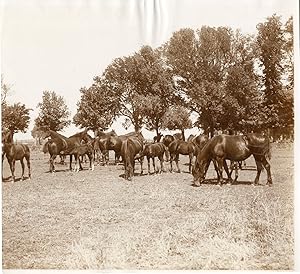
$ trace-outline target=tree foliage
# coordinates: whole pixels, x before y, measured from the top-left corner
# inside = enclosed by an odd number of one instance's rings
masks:
[[[40,109],[38,116],[35,120],[35,125],[38,127],[47,127],[52,130],[59,131],[63,129],[68,126],[72,122],[69,119],[70,113],[66,104],[63,97],[58,95],[52,91],[43,91],[42,101],[36,106]]]
[[[178,129],[182,131],[184,131],[184,130],[192,127],[192,122],[190,118],[190,114],[188,110],[185,108],[181,106],[174,106],[169,108],[166,112],[163,117],[163,121],[162,126],[165,129],[174,130]]]
[[[88,128],[94,131],[100,128],[100,129],[104,130],[108,128],[112,123],[117,114],[119,109],[119,105],[118,98],[112,95],[112,93],[104,81],[99,78],[95,78],[94,83],[90,88],[81,88],[81,100],[77,104],[78,108],[76,113],[73,119],[75,125]]]
[[[30,116],[29,113],[31,109],[27,108],[24,104],[18,103],[14,103],[16,104],[10,105],[6,104],[2,106],[2,126],[7,129],[14,130],[12,131],[16,132],[20,131],[25,133],[29,125],[30,120]]]
[[[258,33],[256,41],[259,52],[260,67],[262,68],[262,84],[264,92],[264,111],[266,114],[265,128],[278,128],[290,123],[293,121],[293,105],[290,97],[283,85],[282,78],[284,71],[284,49],[287,48],[288,43],[285,42],[284,35],[284,28],[279,16],[274,15],[268,18],[265,22],[257,25]],[[293,24],[289,21],[287,28],[290,32],[289,24]]]

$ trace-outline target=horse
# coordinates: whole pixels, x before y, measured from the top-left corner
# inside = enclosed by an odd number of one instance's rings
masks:
[[[182,140],[185,141],[185,137],[183,133],[177,133],[173,134],[174,139],[178,140]]]
[[[26,159],[28,170],[28,176],[30,180],[31,178],[30,156],[30,150],[28,146],[24,144],[14,144],[13,141],[13,132],[11,129],[9,132],[4,134],[2,141],[2,167],[3,165],[3,159],[5,154],[9,163],[12,176],[13,182],[15,182],[15,174],[14,176],[15,168],[15,162],[19,160],[21,164],[22,168],[22,172],[21,179],[23,182],[24,178],[24,173],[25,167],[24,162],[24,158]]]
[[[94,158],[94,147],[92,142],[87,142],[89,143],[82,144],[74,148],[69,152],[70,154],[75,156],[75,159],[78,159],[79,163],[79,167],[77,164],[75,167],[74,171],[78,172],[79,170],[83,170],[82,165],[81,167],[80,157],[86,155],[88,156],[90,164],[89,169],[93,171],[94,169],[94,162],[93,164]]]
[[[159,172],[160,173],[163,171],[165,171],[164,165],[164,161],[163,157],[165,152],[166,152],[166,147],[163,143],[159,142],[158,143],[148,144],[146,144],[141,154],[141,158],[142,157],[146,156],[148,164],[148,174],[150,174],[150,159],[152,158],[154,173],[156,172],[155,161],[155,157],[158,157],[159,161],[160,159],[160,164],[161,168]]]
[[[190,135],[187,140],[187,142],[191,142],[199,148],[199,151],[201,151],[201,150],[207,142],[208,140],[208,136],[206,135],[201,134],[197,136],[193,135]]]
[[[68,138],[56,132],[51,130],[47,130],[42,133],[42,137],[44,138],[51,137],[51,138],[48,142],[48,151],[50,155],[50,167],[49,171],[51,172],[55,172],[55,170],[54,161],[57,155],[70,155],[70,170],[72,170],[72,151],[76,146],[80,146],[82,138],[83,139],[87,141],[88,141],[87,133],[87,129],[83,131],[69,137]],[[76,168],[77,166],[77,162],[78,160],[75,154]]]
[[[169,146],[170,158],[171,172],[173,172],[173,168],[172,164],[174,160],[177,166],[177,169],[179,173],[181,172],[178,164],[179,156],[179,154],[185,155],[189,155],[189,173],[191,173],[192,161],[193,157],[196,155],[198,151],[196,146],[191,142],[188,142],[180,140],[174,140]]]
[[[165,135],[165,136],[162,141],[162,142],[166,147],[167,149],[165,153],[166,157],[166,158],[167,163],[170,159],[170,156],[169,149],[168,149],[171,142],[173,142],[175,140],[174,136],[170,135]]]
[[[267,183],[270,187],[272,184],[270,162],[266,159],[271,157],[270,150],[270,139],[262,134],[254,133],[244,135],[218,135],[210,139],[198,155],[193,170],[193,182],[195,186],[199,186],[204,181],[207,170],[211,161],[214,162],[218,177],[218,184],[221,186],[223,182],[223,167],[226,168],[225,163],[224,165],[226,159],[233,161],[243,161],[253,155],[257,166],[257,174],[253,183],[253,185],[257,185],[259,180],[262,169],[265,168],[267,172]]]
[[[134,173],[135,159],[138,158],[140,159],[141,167],[141,175],[143,172],[143,160],[141,156],[141,154],[143,150],[143,145],[144,139],[143,135],[139,132],[132,136],[127,136],[127,138],[126,139],[122,141],[121,150],[120,152],[124,163],[125,171],[125,176],[124,176],[126,180],[132,180]]]
[[[111,136],[117,136],[116,132],[113,130],[109,132],[106,133],[102,131],[98,130],[95,133],[95,140],[96,140],[94,145],[95,147],[95,149],[98,153],[98,155],[102,154],[102,160],[105,166],[106,164],[107,166],[109,159],[109,152],[110,148],[108,144],[108,141]],[[115,161],[116,163],[119,158],[119,155],[117,154],[115,154]]]
[[[124,141],[130,137],[133,137],[137,135],[138,133],[134,131],[135,132],[130,132],[126,134],[117,136],[118,135],[110,135],[107,140],[106,142],[107,150],[114,150],[115,154],[115,163],[117,163],[118,162],[121,155],[121,149],[123,141]],[[144,141],[144,138],[143,139]]]

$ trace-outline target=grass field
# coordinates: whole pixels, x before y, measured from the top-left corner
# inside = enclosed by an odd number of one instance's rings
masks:
[[[294,259],[294,186],[293,175],[294,169],[293,148],[290,144],[283,146],[273,146],[271,164],[274,186],[270,187],[266,186],[266,172],[262,173],[260,185],[255,187],[249,184],[254,180],[256,172],[250,169],[255,166],[253,158],[247,160],[248,170],[240,171],[239,181],[235,185],[218,187],[213,179],[199,187],[191,186],[192,177],[188,172],[188,158],[180,156],[180,162],[183,173],[165,173],[158,175],[137,176],[130,182],[124,180],[122,176],[124,172],[122,165],[96,166],[94,171],[85,170],[78,173],[68,172],[68,166],[56,165],[57,171],[54,175],[49,173],[48,156],[38,151],[32,151],[32,179],[13,183],[9,178],[10,172],[5,160],[3,175],[5,179],[2,184],[2,205],[3,269],[155,269],[159,270],[166,269],[233,269],[252,270],[263,269],[282,270],[293,269]],[[16,178],[20,178],[20,163],[16,163]],[[210,168],[208,178],[215,178],[215,171]],[[146,173],[146,163],[144,169]]]

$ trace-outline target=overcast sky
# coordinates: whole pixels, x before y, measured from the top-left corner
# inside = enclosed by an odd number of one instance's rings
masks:
[[[11,85],[11,94],[8,99],[11,103],[20,102],[24,103],[27,107],[35,109],[42,96],[44,90],[54,91],[64,97],[73,117],[77,109],[76,104],[80,98],[80,87],[91,85],[94,76],[101,74],[114,58],[130,54],[139,50],[142,45],[146,44],[156,47],[167,41],[173,32],[184,27],[199,28],[203,25],[216,26],[228,26],[234,29],[240,28],[244,33],[255,33],[257,24],[264,21],[274,13],[281,15],[284,21],[297,11],[296,0],[222,0],[103,0],[78,1],[54,0],[37,1],[23,0],[7,0],[2,2],[1,16],[2,20],[1,37],[1,72],[6,83]],[[36,110],[31,113],[32,120],[27,134],[16,134],[16,139],[23,139],[30,138],[30,132],[33,126],[33,121],[37,114]],[[72,126],[65,130],[65,135],[69,136],[79,130]],[[115,123],[113,126],[120,135],[125,130]]]

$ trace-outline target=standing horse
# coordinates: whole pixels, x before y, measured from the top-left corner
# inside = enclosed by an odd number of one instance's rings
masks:
[[[78,159],[79,163],[79,167],[77,164],[75,167],[74,171],[78,172],[79,170],[83,170],[82,166],[81,165],[80,157],[87,155],[89,159],[90,165],[89,164],[89,169],[93,171],[94,169],[94,148],[93,143],[89,142],[88,143],[82,144],[74,148],[69,152],[70,154],[75,156],[75,159]]]
[[[174,136],[170,135],[167,135],[163,138],[162,142],[166,147],[167,149],[165,153],[166,157],[166,158],[167,163],[170,159],[169,147],[170,143],[171,143],[175,140]]]
[[[270,187],[272,183],[270,164],[266,158],[270,158],[270,142],[267,137],[256,133],[251,133],[246,135],[218,135],[209,140],[197,157],[194,169],[193,170],[194,184],[197,185],[198,180],[201,185],[204,180],[210,162],[213,161],[218,175],[218,184],[222,186],[223,180],[223,167],[225,168],[226,159],[233,161],[242,161],[253,155],[257,166],[257,174],[253,184],[257,186],[263,166],[267,171],[267,182]]]
[[[15,182],[15,174],[14,176],[15,168],[15,162],[19,160],[21,164],[22,168],[22,172],[21,179],[23,182],[24,178],[24,169],[25,171],[24,158],[25,158],[27,162],[28,172],[28,177],[31,178],[30,157],[30,151],[28,146],[27,145],[19,144],[14,144],[13,141],[13,131],[11,131],[5,134],[4,135],[2,141],[3,146],[2,149],[3,149],[2,154],[2,167],[3,165],[3,159],[5,154],[9,163],[12,176],[13,182]]]
[[[43,132],[42,136],[44,139],[48,137],[52,137],[51,138],[48,142],[48,151],[50,155],[50,167],[49,171],[51,172],[55,172],[55,170],[54,161],[58,154],[59,155],[70,155],[70,170],[72,170],[72,151],[76,146],[80,146],[81,142],[83,139],[87,141],[88,141],[87,134],[87,129],[82,132],[78,133],[67,138],[56,132],[51,130],[47,130]],[[75,153],[76,168],[77,167],[77,163],[78,159]]]
[[[152,158],[153,167],[154,169],[154,173],[156,172],[155,159],[157,156],[160,161],[160,167],[161,165],[160,172],[165,171],[164,165],[164,161],[163,157],[166,150],[166,146],[162,143],[158,142],[160,143],[146,144],[142,153],[141,152],[141,157],[142,157],[146,156],[148,164],[148,174],[150,174],[150,159]]]
[[[121,149],[121,153],[122,159],[124,163],[125,173],[125,179],[130,180],[131,180],[134,174],[135,158],[135,156],[137,156],[136,158],[140,158],[141,168],[141,175],[143,172],[143,160],[141,156],[140,156],[143,150],[143,146],[144,138],[142,134],[136,132],[134,136],[129,136],[122,142]]]
[[[180,140],[174,140],[169,146],[170,158],[171,172],[173,172],[173,168],[172,164],[174,160],[177,166],[177,169],[179,173],[181,172],[178,164],[179,158],[179,154],[185,155],[189,155],[189,173],[191,173],[192,162],[193,156],[195,156],[198,151],[196,147],[192,142],[188,142]]]
[[[115,162],[116,164],[121,155],[121,149],[123,141],[124,141],[130,137],[133,137],[137,135],[139,133],[135,132],[129,132],[128,134],[122,135],[116,136],[118,135],[112,135],[108,137],[106,145],[108,150],[114,150],[115,154]],[[142,136],[143,140],[145,139]],[[139,134],[141,134],[140,132]]]
[[[95,149],[98,153],[98,155],[102,154],[102,160],[105,166],[106,164],[107,166],[109,159],[109,152],[110,148],[108,144],[110,136],[117,136],[116,132],[113,130],[109,132],[106,133],[102,131],[98,130],[95,133],[95,140],[96,138],[95,145]],[[115,161],[116,163],[119,158],[119,155],[117,154],[115,154]]]

